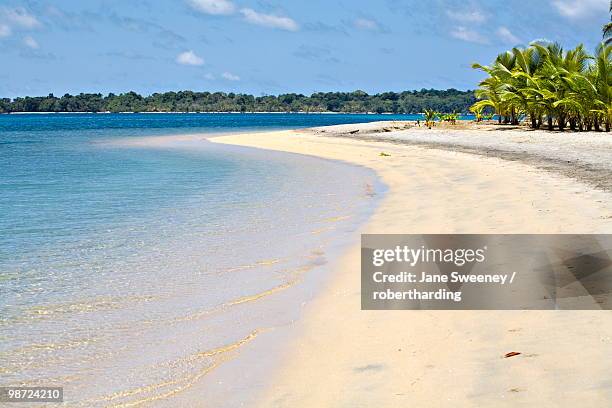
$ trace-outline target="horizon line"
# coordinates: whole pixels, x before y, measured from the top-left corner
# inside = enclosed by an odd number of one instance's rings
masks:
[[[371,93],[361,89],[357,89],[350,91],[315,91],[309,94],[298,92],[272,93],[263,93],[256,95],[253,93],[226,91],[217,90],[213,91],[202,90],[204,91],[186,89],[178,90],[158,91],[150,93],[139,93],[133,90],[118,92],[83,92],[73,93],[67,92],[62,95],[57,95],[53,92],[44,95],[0,96],[0,100],[23,98],[47,98],[52,97],[57,98],[61,98],[65,96],[96,95],[107,97],[111,95],[118,96],[133,93],[144,98],[159,94],[188,92],[197,93],[220,94],[230,95],[231,94],[245,96],[252,96],[256,98],[273,96],[275,97],[288,95],[292,95],[310,97],[316,94],[352,94],[358,92],[362,92],[368,96],[376,96],[388,93],[392,93],[399,94],[407,92],[413,93],[417,92],[431,91],[442,92],[455,91],[463,93],[468,93],[473,92],[477,89],[460,89],[451,87],[446,89],[438,88],[405,89],[401,91],[393,90]]]

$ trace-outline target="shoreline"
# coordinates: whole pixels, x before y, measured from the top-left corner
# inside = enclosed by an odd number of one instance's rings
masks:
[[[338,182],[334,184],[334,191],[323,186],[333,182],[334,177],[328,180],[321,174],[319,178],[320,184],[314,181],[309,188],[304,189],[302,182],[294,178],[287,180],[301,190],[313,190],[314,196],[324,198],[327,203],[338,203],[330,212],[317,212],[314,220],[307,224],[305,235],[295,235],[295,240],[304,250],[297,259],[303,264],[290,273],[285,256],[263,257],[270,262],[260,263],[261,268],[273,267],[278,269],[273,275],[287,275],[287,282],[265,288],[260,292],[247,293],[222,305],[221,309],[226,308],[245,314],[253,307],[253,321],[258,326],[249,334],[206,351],[199,354],[217,353],[224,358],[202,377],[203,381],[178,392],[170,398],[168,404],[191,406],[204,393],[210,403],[232,406],[240,406],[251,400],[259,384],[275,369],[276,357],[274,350],[282,347],[287,330],[295,320],[299,320],[302,312],[300,304],[309,302],[312,296],[319,292],[332,268],[330,259],[335,260],[351,245],[356,232],[367,221],[380,198],[367,195],[365,182],[377,191],[385,190],[382,185],[379,189],[376,176],[368,169],[327,159],[288,154],[284,152],[266,152],[244,147],[208,143],[210,139],[237,134],[236,132],[133,137],[101,142],[110,144],[114,147],[134,147],[165,150],[178,149],[183,150],[214,149],[219,156],[233,151],[256,158],[260,161],[273,161],[275,156],[282,157],[284,161],[291,161],[293,166],[298,166],[300,161],[304,161],[304,166],[300,166],[300,172],[320,173],[327,168],[334,168],[337,173]],[[336,192],[340,182],[344,186],[352,182],[348,192],[358,186],[357,196],[347,206]],[[228,385],[240,388],[242,392],[234,394],[227,390]],[[303,244],[316,238],[318,245],[314,247]],[[300,219],[310,211],[304,207],[301,211]],[[277,240],[271,248],[283,242],[276,233]],[[270,131],[260,131],[248,135],[267,134]],[[295,202],[295,208],[310,201]],[[287,194],[293,194],[286,187],[282,190]],[[253,274],[256,270],[250,269],[244,273]],[[235,272],[226,276],[231,280]],[[350,178],[349,173],[359,174]],[[244,264],[243,260],[239,260],[238,265]],[[235,325],[227,324],[230,329]]]
[[[247,385],[246,375],[257,381],[267,377],[268,358],[282,341],[282,330],[300,317],[302,302],[308,302],[328,272],[328,259],[337,259],[347,243],[370,215],[376,199],[368,195],[364,180],[376,186],[376,177],[371,171],[324,159],[208,143],[197,135],[104,137],[100,134],[66,139],[59,149],[95,158],[87,166],[98,171],[97,162],[114,175],[104,192],[140,188],[138,195],[149,189],[154,191],[146,202],[129,195],[139,217],[128,218],[118,211],[117,217],[100,219],[98,235],[83,233],[74,242],[93,242],[119,249],[100,252],[88,249],[78,281],[86,285],[67,288],[65,295],[20,301],[7,298],[5,328],[13,327],[15,335],[3,345],[4,385],[37,386],[42,381],[72,390],[71,402],[89,406],[133,406],[142,404],[192,406],[205,394],[208,405],[237,406],[250,400],[252,389],[234,393],[226,387]],[[45,259],[42,270],[54,270],[59,277],[73,258],[56,255],[75,252],[50,239],[45,252],[31,251],[27,259]],[[261,344],[272,348],[245,365],[243,349]],[[135,172],[121,172],[124,161],[134,165]],[[39,334],[51,324],[60,326],[41,338]],[[95,285],[99,276],[111,277],[104,286]],[[26,361],[38,361],[43,354],[48,358],[33,368]],[[55,232],[72,226],[57,222]],[[103,267],[95,263],[104,254]],[[18,250],[15,259],[25,259]],[[235,353],[243,356],[232,363]],[[59,364],[43,364],[50,359]],[[34,141],[48,138],[42,134]],[[54,253],[53,260],[43,257]],[[53,281],[44,286],[53,289]]]
[[[62,112],[35,112],[0,112],[0,115],[19,115],[30,114],[34,115],[75,114],[298,114],[302,115],[315,114],[348,115],[395,115],[400,116],[421,115],[424,113],[411,113],[409,114],[403,113],[381,112],[383,113],[371,112],[345,112],[323,111],[308,112],[302,111],[292,111],[288,112],[284,111],[214,111],[142,111],[129,111],[113,112],[109,111],[91,112],[86,111]],[[474,116],[471,114],[466,114],[463,116]],[[471,118],[464,120],[472,120]]]
[[[304,317],[291,328],[291,340],[280,353],[282,362],[260,400],[261,406],[408,406],[442,406],[449,403],[459,406],[537,404],[544,406],[572,406],[577,403],[606,404],[612,402],[612,395],[605,384],[609,375],[599,356],[612,351],[612,331],[601,312],[581,311],[558,313],[547,311],[479,311],[463,312],[395,311],[373,312],[360,310],[359,243],[354,243],[338,261],[337,266],[321,291],[305,308]],[[521,162],[454,150],[377,140],[366,140],[335,135],[321,135],[310,129],[251,135],[247,134],[216,137],[210,141],[309,155],[356,164],[373,169],[388,187],[388,191],[360,233],[567,233],[612,232],[612,207],[609,195],[557,172]],[[509,361],[502,359],[503,354],[516,348],[525,356]],[[608,390],[600,393],[579,385],[586,381]],[[382,158],[381,151],[391,155]]]
[[[354,134],[351,125],[340,125],[299,130],[307,134],[324,135],[368,141],[376,141],[402,145],[467,153],[480,156],[498,158],[507,161],[518,161],[540,169],[572,178],[608,192],[612,192],[612,136],[604,132],[560,132],[509,127],[485,125],[464,129],[453,126],[432,129],[418,128],[401,129],[401,125],[394,127],[385,122],[373,122],[359,127],[359,132]]]

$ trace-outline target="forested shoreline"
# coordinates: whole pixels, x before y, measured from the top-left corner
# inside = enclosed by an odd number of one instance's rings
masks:
[[[426,108],[442,112],[466,113],[476,101],[473,91],[423,89],[419,91],[388,92],[370,95],[363,91],[316,93],[309,96],[293,93],[277,95],[252,96],[254,95],[217,92],[201,92],[187,91],[156,93],[145,97],[134,92],[118,94],[83,93],[76,95],[67,94],[59,98],[52,94],[42,97],[18,97],[13,99],[5,98],[0,99],[0,113],[47,112],[308,112],[363,113],[367,112],[384,113],[422,113]]]

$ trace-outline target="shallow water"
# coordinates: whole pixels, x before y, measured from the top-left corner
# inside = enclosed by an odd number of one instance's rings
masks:
[[[224,146],[200,140],[169,140],[152,145],[124,142],[145,136],[203,132],[228,132],[300,127],[365,120],[359,115],[26,115],[0,117],[0,355],[1,385],[62,385],[68,405],[97,406],[127,406],[149,401],[169,401],[197,384],[202,385],[213,371],[237,356],[248,344],[297,318],[302,303],[310,298],[327,272],[327,263],[369,214],[375,201],[369,192],[378,188],[374,174],[365,169],[309,157]],[[367,120],[381,120],[375,115],[368,115]],[[219,400],[220,396],[208,395],[209,400]]]

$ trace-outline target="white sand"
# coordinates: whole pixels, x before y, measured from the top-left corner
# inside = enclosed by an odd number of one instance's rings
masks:
[[[437,124],[435,128],[415,127],[413,122],[373,122],[365,124],[331,126],[306,129],[299,131],[308,134],[315,134],[363,140],[386,141],[396,143],[456,151],[461,151],[527,163],[538,168],[549,169],[607,191],[612,191],[612,134],[603,132],[553,132],[503,126],[480,125],[469,122],[462,122],[456,125]]]
[[[608,311],[454,311],[360,311],[360,247],[357,242],[342,259],[324,291],[307,308],[304,319],[295,325],[295,342],[288,346],[270,387],[262,396],[260,407],[441,407],[456,406],[595,407],[612,406],[612,371],[609,364],[612,351],[612,314]],[[612,233],[612,201],[607,193],[596,191],[577,181],[523,164],[445,150],[425,149],[413,146],[317,136],[300,132],[287,131],[267,134],[225,136],[212,141],[299,153],[345,161],[373,168],[390,189],[362,233]],[[502,355],[511,351],[522,352],[520,356],[504,359]],[[380,152],[387,152],[391,157],[379,157]]]

